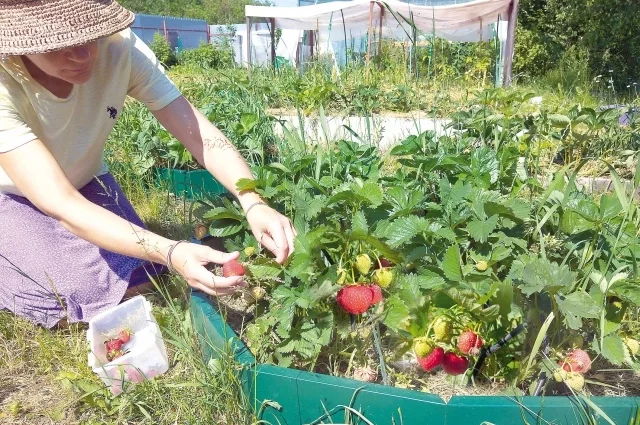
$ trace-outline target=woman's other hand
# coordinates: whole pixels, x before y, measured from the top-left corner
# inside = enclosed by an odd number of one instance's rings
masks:
[[[253,234],[259,242],[276,256],[276,261],[281,264],[294,252],[294,239],[297,233],[289,219],[264,203],[257,202],[246,209],[246,217]]]

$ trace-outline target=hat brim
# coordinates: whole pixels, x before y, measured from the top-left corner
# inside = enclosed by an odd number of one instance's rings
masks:
[[[27,55],[45,53],[85,44],[121,31],[131,26],[135,18],[134,13],[126,9],[115,1],[109,0],[0,0],[0,56]]]

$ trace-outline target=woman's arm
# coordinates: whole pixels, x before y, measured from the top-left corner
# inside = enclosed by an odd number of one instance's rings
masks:
[[[189,150],[197,161],[204,167],[237,198],[245,211],[257,202],[262,202],[258,194],[254,192],[239,192],[236,188],[237,181],[243,178],[252,179],[254,178],[247,164],[235,147],[224,135],[220,130],[216,127],[189,102],[182,95],[165,107],[153,113],[160,123]],[[276,260],[281,263],[293,252],[293,241],[296,234],[295,230],[288,219],[268,206],[258,205],[247,214],[247,219],[256,238],[268,249],[276,255]]]
[[[57,220],[72,233],[104,249],[117,253],[166,265],[168,249],[176,242],[141,228],[84,198],[72,185],[52,155],[40,140],[34,140],[11,151],[0,154],[0,165],[23,195],[45,214]],[[233,285],[244,284],[236,279],[215,277],[203,266],[210,262],[222,264],[233,258],[237,258],[239,253],[225,254],[197,244],[181,243],[174,250],[171,257],[174,268],[187,279],[189,284],[210,294],[225,294],[234,292]]]

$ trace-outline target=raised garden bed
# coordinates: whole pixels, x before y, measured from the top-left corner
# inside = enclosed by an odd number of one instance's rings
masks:
[[[207,196],[226,194],[227,192],[226,188],[220,183],[206,170],[184,170],[168,168],[157,168],[155,172],[156,184],[168,190],[172,193],[179,197],[185,197],[190,200],[197,199],[201,199]]]
[[[190,307],[196,331],[199,336],[205,362],[231,353],[242,367],[241,377],[245,394],[259,418],[269,423],[294,424],[345,423],[346,405],[358,411],[372,424],[402,424],[406,425],[430,423],[439,424],[530,424],[534,423],[573,424],[591,423],[593,417],[600,424],[608,423],[596,409],[600,409],[617,425],[637,424],[640,419],[640,397],[589,397],[592,406],[575,397],[557,396],[536,397],[530,396],[454,396],[447,402],[437,395],[309,372],[264,364],[258,364],[249,350],[210,302],[208,296],[193,290]],[[352,424],[365,423],[352,414]]]

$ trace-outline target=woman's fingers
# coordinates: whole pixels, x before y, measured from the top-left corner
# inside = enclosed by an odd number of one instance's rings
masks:
[[[211,262],[222,265],[231,260],[238,258],[240,253],[237,251],[227,253],[227,252],[218,251],[206,246],[201,246],[205,249],[202,255],[204,260],[207,262]]]

